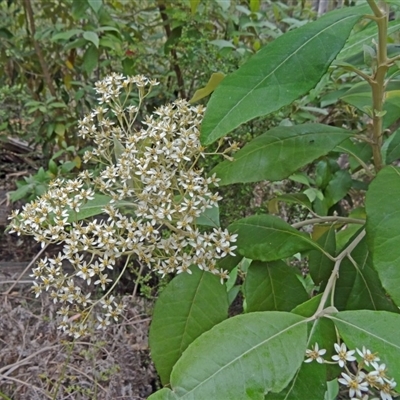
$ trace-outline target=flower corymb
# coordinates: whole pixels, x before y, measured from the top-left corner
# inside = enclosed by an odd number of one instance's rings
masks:
[[[220,228],[208,212],[216,207],[221,197],[211,189],[218,186],[218,179],[214,176],[206,177],[198,162],[205,154],[199,140],[199,128],[204,111],[203,106],[192,106],[182,99],[159,108],[138,123],[140,108],[144,99],[157,83],[142,76],[130,77],[114,74],[96,84],[95,90],[99,96],[99,106],[79,121],[79,135],[93,143],[93,149],[85,153],[84,161],[96,163],[94,171],[83,171],[73,180],[56,179],[45,194],[12,216],[11,228],[14,232],[31,235],[44,246],[51,243],[64,244],[58,257],[42,259],[32,273],[36,280],[34,290],[37,296],[44,291],[48,291],[54,302],[60,304],[61,328],[77,337],[86,332],[87,318],[70,318],[77,315],[86,316],[95,304],[106,306],[107,313],[96,317],[95,324],[100,328],[107,326],[110,318],[115,319],[124,310],[121,305],[107,299],[114,285],[110,272],[121,257],[125,262],[125,268],[131,259],[160,274],[190,272],[189,267],[195,265],[224,279],[228,272],[217,268],[217,259],[234,254],[236,235]],[[108,293],[99,301],[90,300],[90,293],[84,294],[81,283],[93,284]],[[104,203],[101,211],[105,217],[85,218],[83,211],[99,201]],[[75,273],[67,276],[61,268],[64,261],[74,266]],[[137,93],[137,105],[132,105],[133,93]]]

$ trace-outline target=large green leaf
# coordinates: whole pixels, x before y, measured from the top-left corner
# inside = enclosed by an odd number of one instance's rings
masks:
[[[225,286],[221,284],[218,277],[210,273],[202,271],[196,267],[191,267],[191,274],[183,273],[175,277],[161,293],[154,308],[153,319],[149,334],[149,341],[152,357],[163,384],[168,384],[172,368],[185,349],[200,335],[228,317],[228,298]]]
[[[328,280],[334,266],[334,262],[325,255],[319,251],[314,250],[309,253],[309,270],[311,277],[316,285],[320,286],[323,288]],[[318,243],[330,254],[334,257],[336,249],[335,232],[335,228],[333,224],[328,231],[324,233],[322,237],[318,239]]]
[[[345,43],[353,26],[368,9],[366,6],[345,8],[328,13],[316,21],[284,34],[262,49],[234,73],[226,77],[216,89],[207,107],[202,126],[201,141],[206,145],[225,135],[241,124],[258,116],[269,114],[292,102],[312,89],[320,80]]]
[[[311,239],[307,234],[300,232],[293,228],[279,217],[264,214],[249,217],[239,220],[230,225],[228,229],[233,233],[238,233],[237,246],[237,252],[247,258],[263,261],[272,261],[288,257],[298,252],[313,249],[320,249],[320,246]]]
[[[387,291],[397,305],[400,306],[400,248],[399,244],[400,238],[400,169],[391,166],[383,168],[371,183],[367,192],[366,199],[366,204],[367,222],[366,226],[368,242],[371,253],[372,251],[373,264],[379,276],[383,286]]]
[[[335,307],[339,310],[354,310],[359,309],[382,310],[398,312],[397,308],[387,296],[381,285],[378,275],[372,266],[372,262],[369,250],[365,239],[363,239],[352,252],[351,256],[354,263],[347,258],[342,261],[340,268],[339,277],[336,283],[335,296]]]
[[[215,167],[212,173],[216,173],[221,180],[218,184],[223,185],[242,182],[254,182],[263,180],[278,181],[286,178],[303,166],[326,154],[346,139],[352,135],[350,131],[321,124],[303,124],[289,127],[283,126],[276,127],[257,137],[234,155],[234,161],[224,161]]]
[[[359,310],[357,311],[346,311],[326,316],[334,322],[341,336],[349,348],[355,349],[356,347],[360,349],[364,346],[372,352],[377,352],[381,360],[380,362],[386,364],[388,371],[388,375],[392,377],[399,383],[400,377],[400,337],[399,333],[400,321],[400,315],[384,311],[380,311]]]
[[[246,312],[263,311],[289,311],[298,305],[304,302],[308,299],[308,295],[300,280],[299,272],[296,268],[290,267],[282,261],[277,261],[269,263],[258,261],[253,261],[247,272],[244,284],[244,293],[246,300]]]
[[[262,399],[268,391],[278,392],[284,389],[293,377],[303,361],[306,348],[307,332],[307,324],[304,318],[290,313],[280,312],[257,312],[234,317],[223,322],[202,335],[188,347],[174,367],[171,376],[171,386],[177,399],[194,400],[222,400],[233,399],[237,400]],[[168,399],[173,397],[157,397],[157,399]]]

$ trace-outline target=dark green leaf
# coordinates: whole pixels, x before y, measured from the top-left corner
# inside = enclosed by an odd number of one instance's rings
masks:
[[[87,31],[83,33],[83,38],[88,41],[92,43],[97,49],[99,46],[99,38],[97,33],[92,31]]]
[[[224,185],[241,182],[254,182],[264,180],[277,181],[286,178],[301,167],[326,154],[343,141],[351,136],[351,131],[320,124],[303,124],[289,127],[281,126],[272,129],[253,140],[234,155],[234,161],[224,161],[218,165],[213,170],[221,180],[219,184]]]
[[[334,266],[334,262],[325,255],[319,251],[313,250],[309,252],[309,271],[314,283],[318,286],[324,287],[329,278],[331,273]],[[335,227],[332,225],[328,231],[320,238],[317,241],[320,246],[325,249],[325,251],[333,256],[335,255],[336,248],[335,233]]]
[[[218,276],[202,271],[196,267],[191,267],[192,274],[183,273],[175,277],[162,292],[157,300],[153,315],[153,321],[150,328],[149,340],[152,357],[163,384],[168,384],[172,368],[187,347],[200,335],[228,317],[228,298],[225,286],[221,284]]]
[[[400,169],[389,166],[381,170],[376,177],[371,183],[367,192],[366,199],[366,205],[367,221],[366,228],[369,248],[372,253],[373,264],[379,276],[383,286],[398,306],[400,305],[400,248],[399,244],[400,236]]]
[[[300,96],[305,94],[317,84],[344,45],[353,26],[369,7],[361,7],[350,7],[328,13],[316,21],[284,34],[262,49],[238,70],[225,78],[215,91],[208,105],[202,126],[201,141],[206,145],[225,135],[241,124],[258,116],[267,115],[292,102]]]
[[[88,75],[90,75],[96,67],[98,63],[99,53],[98,49],[94,46],[96,45],[91,44],[86,51],[83,58],[83,68],[87,74]]]
[[[280,218],[269,215],[257,215],[238,220],[229,226],[229,230],[233,233],[238,233],[237,247],[237,252],[247,258],[263,261],[272,261],[284,258],[305,250],[315,249],[320,249],[320,246],[316,243],[306,234],[298,231],[285,222]]]
[[[394,134],[392,140],[391,140],[387,149],[386,159],[386,163],[389,164],[399,159],[400,157],[400,129],[398,129]]]
[[[386,113],[383,117],[383,124],[384,128],[388,128],[391,125],[398,119],[400,112],[400,80],[393,80],[388,83],[386,90],[386,97],[383,108]],[[371,112],[372,96],[370,87],[367,82],[361,82],[355,85],[340,99],[351,105],[368,114]]]
[[[347,258],[342,261],[336,286],[335,293],[335,307],[340,310],[354,310],[359,309],[382,310],[398,312],[397,308],[386,295],[385,291],[382,288],[377,272],[373,269],[371,259],[366,240],[364,238],[352,252],[351,255],[355,265]]]
[[[244,293],[246,300],[246,312],[263,311],[289,311],[298,305],[304,302],[308,299],[308,295],[304,287],[300,281],[299,271],[292,267],[290,267],[282,261],[278,261],[269,263],[258,261],[253,261],[247,272],[244,284]]]

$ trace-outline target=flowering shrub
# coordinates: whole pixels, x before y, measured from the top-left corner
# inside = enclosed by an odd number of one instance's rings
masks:
[[[184,99],[159,108],[145,118],[141,126],[136,120],[143,100],[157,83],[142,76],[130,77],[114,74],[95,84],[99,98],[99,106],[79,122],[79,135],[94,142],[94,149],[85,153],[84,160],[101,166],[97,173],[83,171],[73,180],[55,180],[43,196],[25,206],[21,213],[14,213],[11,229],[19,234],[32,235],[42,246],[52,243],[63,243],[62,251],[54,258],[43,258],[32,272],[35,278],[34,291],[38,297],[43,291],[48,291],[52,299],[61,306],[58,312],[62,318],[59,328],[77,337],[85,334],[90,326],[89,312],[96,304],[105,311],[97,314],[98,328],[103,328],[118,318],[124,308],[110,294],[115,284],[109,275],[120,258],[126,261],[121,276],[131,259],[161,274],[191,272],[189,266],[195,265],[220,277],[223,282],[228,272],[216,267],[217,260],[234,252],[236,236],[218,227],[216,221],[206,222],[213,230],[201,229],[199,219],[211,210],[216,208],[221,197],[210,189],[218,185],[218,179],[214,176],[206,178],[202,169],[197,167],[197,161],[206,154],[199,141],[199,128],[204,112],[203,106],[190,106]],[[108,203],[100,210],[108,216],[104,219],[80,219],[80,212],[100,199]],[[86,293],[80,283],[93,284],[108,292],[99,300],[91,300],[91,292]],[[62,263],[68,261],[74,268],[74,275],[63,274]],[[131,105],[130,94],[136,88],[139,95],[139,106]]]

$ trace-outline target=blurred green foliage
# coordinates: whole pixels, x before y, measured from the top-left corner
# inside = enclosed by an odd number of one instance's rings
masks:
[[[76,169],[81,167],[80,153],[89,143],[84,143],[75,135],[77,122],[94,104],[93,83],[113,71],[128,75],[143,74],[161,82],[148,100],[147,107],[152,108],[179,97],[191,98],[196,90],[205,86],[212,73],[219,72],[227,74],[235,70],[260,48],[286,31],[305,23],[314,16],[307,1],[214,0],[201,1],[189,0],[3,0],[0,5],[0,136],[3,141],[10,136],[25,140],[40,154],[43,169],[33,176],[19,182],[17,191],[10,196],[12,200],[36,197],[37,190],[56,176],[72,172],[59,164],[73,162]],[[246,141],[253,136],[254,122],[237,133],[241,141]],[[266,129],[272,121],[258,123],[256,135]]]

